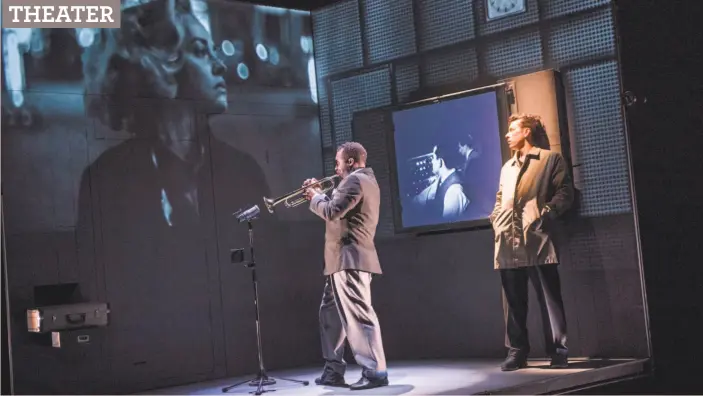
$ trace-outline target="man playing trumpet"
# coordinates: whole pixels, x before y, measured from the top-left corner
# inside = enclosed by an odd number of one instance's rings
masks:
[[[322,349],[325,365],[322,375],[314,381],[319,385],[336,386],[346,386],[344,376],[346,365],[344,358],[344,342],[347,338],[356,361],[363,369],[361,379],[349,387],[353,390],[369,389],[388,385],[385,356],[379,322],[371,301],[371,283],[373,274],[382,273],[374,242],[374,238],[379,216],[380,192],[373,170],[366,167],[367,152],[361,144],[354,142],[341,144],[336,154],[335,173],[342,179],[337,189],[332,192],[331,198],[321,192],[316,179],[307,179],[302,186],[307,188],[304,194],[310,202],[310,210],[326,221],[325,246],[325,262],[324,273],[326,280],[319,314]]]

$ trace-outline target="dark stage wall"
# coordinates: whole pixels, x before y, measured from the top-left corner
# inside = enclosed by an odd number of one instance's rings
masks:
[[[610,357],[648,357],[645,318],[630,189],[630,178],[623,118],[620,102],[620,86],[612,5],[609,1],[552,0],[528,0],[526,12],[487,23],[484,0],[442,1],[394,1],[348,0],[313,12],[324,157],[327,174],[332,170],[335,145],[353,138],[363,143],[369,151],[369,165],[375,168],[384,197],[377,241],[385,273],[374,291],[383,326],[388,358],[435,357],[504,357],[504,329],[499,276],[493,269],[493,234],[490,229],[421,237],[394,236],[386,139],[392,124],[387,113],[376,108],[495,83],[499,79],[551,68],[560,70],[565,88],[574,179],[579,195],[578,208],[570,215],[562,257],[561,273],[570,336],[569,345],[573,356]],[[530,325],[533,355],[543,354],[539,313],[532,293]]]
[[[122,36],[87,29],[3,30],[2,171],[16,392],[21,393],[108,393],[133,391],[257,371],[251,274],[240,264],[230,264],[229,249],[249,246],[246,225],[234,222],[233,211],[258,203],[263,216],[255,224],[265,358],[270,368],[295,366],[319,361],[317,311],[321,290],[323,224],[304,207],[269,215],[261,198],[297,189],[305,178],[322,175],[310,14],[228,2],[192,2],[194,16],[182,23],[188,34],[181,53],[167,63],[139,44],[140,40],[169,51],[165,43],[148,41],[158,33],[155,22],[142,22],[143,38],[127,35],[128,13],[143,12],[140,21],[165,21],[166,1],[156,1],[143,6],[124,9]],[[64,302],[36,295],[36,286],[78,283],[83,300],[108,302],[112,309],[110,326],[89,331],[93,341],[75,350],[59,350],[40,343],[51,339],[27,333],[25,311],[30,307]],[[107,40],[119,41],[123,56],[108,57]],[[213,40],[214,50],[194,39]],[[166,76],[175,69],[175,85]]]

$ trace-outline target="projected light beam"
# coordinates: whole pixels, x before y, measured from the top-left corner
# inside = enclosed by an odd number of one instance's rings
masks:
[[[318,103],[317,84],[316,78],[315,63],[314,58],[310,57],[308,61],[307,71],[309,80],[309,85],[311,97],[312,101],[316,104]]]
[[[24,88],[24,72],[21,54],[19,48],[20,42],[15,31],[9,29],[4,36],[5,40],[5,45],[4,68],[6,75],[6,86],[10,92],[12,102],[15,107],[19,107],[23,105],[24,101],[24,97],[22,91]]]

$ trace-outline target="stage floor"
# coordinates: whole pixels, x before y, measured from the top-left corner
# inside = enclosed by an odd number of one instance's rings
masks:
[[[610,382],[618,378],[635,376],[646,373],[647,359],[592,360],[575,358],[570,360],[570,369],[549,369],[547,360],[531,360],[527,369],[507,373],[499,371],[500,360],[435,361],[393,362],[389,364],[389,386],[365,391],[352,391],[342,388],[326,387],[314,385],[314,380],[320,373],[320,367],[295,369],[268,373],[274,377],[278,376],[310,381],[310,385],[306,386],[281,380],[266,389],[276,389],[276,395],[319,395],[370,394],[381,395],[430,394],[531,394],[562,393],[570,389],[579,388],[588,383]],[[197,395],[206,394],[223,394],[220,388],[250,378],[240,377],[213,381],[150,391],[142,394]],[[360,369],[356,366],[349,366],[345,377],[348,383],[356,382],[360,376]],[[245,395],[256,388],[247,385],[243,385],[232,389],[227,393],[234,395]]]

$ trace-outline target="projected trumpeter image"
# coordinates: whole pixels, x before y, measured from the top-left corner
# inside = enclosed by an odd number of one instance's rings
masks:
[[[497,186],[502,159],[498,99],[495,91],[490,91],[441,102],[418,106],[393,112],[394,133],[393,140],[396,161],[395,170],[401,228],[428,227],[486,219],[491,212]]]

